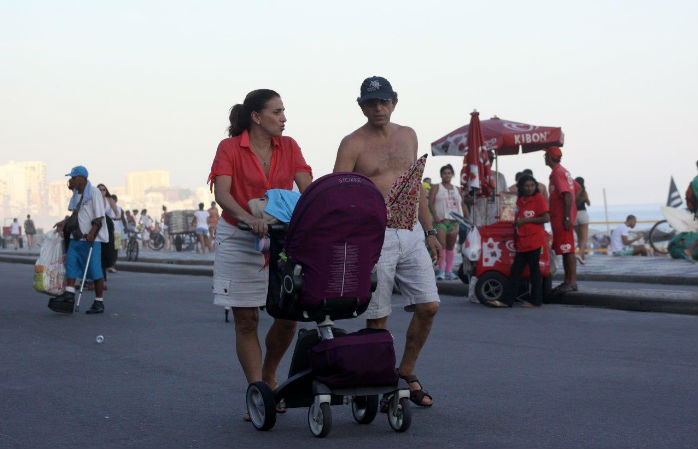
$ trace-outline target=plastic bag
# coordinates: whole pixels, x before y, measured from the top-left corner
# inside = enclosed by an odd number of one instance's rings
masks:
[[[469,233],[464,244],[463,251],[463,255],[469,260],[475,262],[480,258],[481,252],[481,237],[477,228],[478,227],[473,227]]]
[[[59,295],[64,292],[66,283],[62,237],[55,231],[51,231],[45,237],[41,249],[39,257],[35,265],[35,273],[33,285],[34,289],[39,292],[51,295]]]

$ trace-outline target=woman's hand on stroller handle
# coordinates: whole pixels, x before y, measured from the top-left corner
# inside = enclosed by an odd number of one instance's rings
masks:
[[[262,238],[268,233],[274,231],[282,231],[286,229],[287,225],[282,223],[276,224],[268,224],[262,219],[255,218],[254,220],[248,220],[248,222],[238,221],[238,227],[240,230],[247,231],[251,232]]]

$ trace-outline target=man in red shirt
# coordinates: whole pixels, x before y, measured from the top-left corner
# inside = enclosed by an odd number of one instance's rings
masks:
[[[554,289],[554,293],[559,294],[577,290],[575,248],[573,232],[573,224],[575,220],[577,211],[574,196],[576,188],[574,179],[566,169],[560,164],[562,153],[559,147],[548,147],[545,154],[545,162],[552,170],[550,175],[549,194],[550,214],[553,237],[553,248],[556,254],[562,254],[565,275],[564,281]]]

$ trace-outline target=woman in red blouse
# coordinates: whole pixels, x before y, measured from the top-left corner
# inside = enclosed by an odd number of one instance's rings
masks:
[[[295,333],[296,322],[286,320],[275,320],[265,338],[266,353],[264,359],[257,333],[260,307],[266,304],[269,272],[262,253],[255,249],[255,236],[262,237],[266,234],[266,222],[251,215],[248,204],[250,199],[263,197],[268,189],[292,189],[294,181],[301,192],[312,182],[312,171],[304,159],[299,146],[292,138],[282,136],[286,121],[284,105],[278,93],[266,88],[249,92],[243,103],[233,106],[230,113],[229,138],[220,141],[208,180],[215,193],[216,201],[223,211],[216,229],[213,291],[215,304],[232,308],[235,326],[237,355],[248,383],[265,381],[273,390],[276,386],[276,370]],[[237,229],[238,222],[245,222],[252,228],[253,233]]]
[[[522,301],[522,307],[533,307],[542,305],[542,279],[539,264],[541,249],[546,243],[546,233],[543,225],[550,220],[547,201],[538,189],[538,183],[532,176],[524,174],[519,179],[517,183],[518,196],[515,223],[515,239],[516,253],[512,267],[508,291],[502,302],[494,300],[492,305],[498,307],[511,307],[518,294],[521,274],[527,264],[530,271],[531,293],[530,302]]]

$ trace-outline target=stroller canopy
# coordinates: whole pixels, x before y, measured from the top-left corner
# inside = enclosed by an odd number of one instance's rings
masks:
[[[321,177],[308,187],[297,203],[286,234],[286,251],[289,261],[303,265],[303,285],[302,302],[308,307],[318,306],[324,298],[356,297],[361,305],[370,301],[370,274],[380,255],[386,226],[386,206],[382,195],[368,177],[354,173],[338,172]]]

